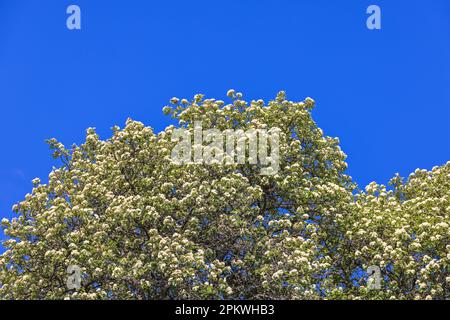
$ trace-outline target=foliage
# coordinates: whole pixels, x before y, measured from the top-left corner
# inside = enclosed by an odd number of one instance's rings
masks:
[[[114,128],[112,138],[102,141],[91,127],[84,144],[67,149],[55,139],[48,141],[55,157],[61,159],[64,165],[51,171],[47,185],[35,178],[33,192],[13,208],[17,215],[13,220],[2,219],[2,225],[9,239],[3,243],[7,250],[0,258],[0,298],[7,299],[291,299],[448,299],[450,278],[447,273],[450,257],[449,225],[450,221],[450,162],[429,172],[418,169],[405,183],[399,176],[392,180],[393,190],[373,183],[355,196],[356,186],[345,172],[347,165],[338,139],[324,136],[310,116],[315,102],[308,97],[304,102],[289,102],[282,91],[267,104],[260,100],[248,103],[242,99],[242,94],[229,90],[230,103],[195,95],[193,101],[174,99],[162,110],[176,119],[179,127],[192,128],[195,120],[201,120],[204,127],[225,129],[280,128],[280,170],[273,176],[260,175],[258,166],[247,164],[222,165],[174,164],[169,159],[175,143],[171,138],[176,127],[170,126],[158,134],[138,121],[128,120],[124,129]],[[383,277],[381,290],[368,290],[366,270],[369,265],[380,266]],[[78,290],[66,288],[67,268],[75,264],[82,269],[82,286]]]

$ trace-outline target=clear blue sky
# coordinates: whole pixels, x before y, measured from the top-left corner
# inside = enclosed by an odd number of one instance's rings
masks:
[[[31,190],[31,180],[39,176],[45,181],[54,163],[44,140],[54,136],[67,145],[82,142],[86,127],[95,126],[103,138],[107,138],[113,125],[123,125],[128,116],[141,121],[159,131],[169,123],[169,119],[162,115],[161,109],[172,96],[191,98],[196,92],[223,99],[227,90],[231,88],[242,91],[247,99],[272,98],[280,90],[286,90],[290,100],[301,100],[310,95],[318,102],[313,116],[326,134],[340,137],[343,150],[348,154],[349,172],[361,187],[372,181],[386,183],[397,171],[405,176],[418,167],[429,169],[450,160],[450,0],[353,0],[191,1],[0,0],[0,116],[2,135],[0,142],[0,217],[11,217],[11,206]],[[382,30],[372,32],[366,28],[366,8],[372,4],[380,5],[382,12]],[[66,27],[66,9],[71,3],[81,6],[82,30],[69,31]]]

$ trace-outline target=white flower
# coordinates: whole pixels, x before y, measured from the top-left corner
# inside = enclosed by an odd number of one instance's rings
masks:
[[[273,279],[277,279],[281,277],[283,275],[283,271],[281,270],[279,270],[273,274],[272,277]]]
[[[165,115],[166,115],[170,113],[171,113],[172,109],[172,108],[168,106],[164,106],[162,110]]]

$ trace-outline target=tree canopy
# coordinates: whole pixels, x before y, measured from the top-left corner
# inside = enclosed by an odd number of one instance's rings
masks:
[[[310,97],[301,102],[288,101],[283,91],[267,103],[261,100],[245,102],[241,94],[230,90],[228,94],[229,103],[197,95],[191,100],[173,98],[163,110],[178,122],[159,133],[141,123],[129,119],[124,128],[114,127],[111,138],[102,141],[93,128],[88,128],[85,143],[67,148],[55,139],[48,140],[54,156],[63,162],[50,173],[46,184],[35,178],[32,193],[12,208],[18,215],[11,220],[3,219],[2,225],[8,238],[3,244],[7,250],[0,258],[0,298],[5,299],[449,299],[450,279],[448,269],[450,262],[450,162],[431,171],[417,170],[406,179],[396,176],[390,181],[391,188],[373,183],[361,191],[346,173],[346,156],[339,146],[339,140],[325,135],[312,119],[311,112],[315,103]],[[171,153],[177,143],[172,139],[176,128],[193,129],[195,121],[202,121],[203,127],[221,130],[279,129],[279,170],[273,175],[260,175],[261,164],[177,164],[171,161]],[[79,266],[81,273],[81,288],[67,288],[68,266]],[[367,270],[371,265],[380,268],[380,289],[370,289]]]

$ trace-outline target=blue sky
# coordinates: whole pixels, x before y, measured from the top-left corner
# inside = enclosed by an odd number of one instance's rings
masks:
[[[361,187],[372,181],[386,183],[396,172],[407,175],[418,167],[429,169],[450,160],[450,2],[446,0],[344,0],[281,0],[174,1],[0,0],[0,116],[2,135],[0,142],[0,217],[11,217],[11,206],[32,189],[31,180],[38,176],[45,181],[54,163],[44,139],[55,137],[67,145],[82,143],[86,127],[96,127],[103,139],[109,137],[111,127],[116,124],[122,126],[128,117],[141,121],[159,131],[170,123],[160,110],[172,96],[191,98],[196,93],[203,93],[210,97],[224,99],[226,91],[231,88],[241,91],[248,100],[273,98],[279,90],[286,90],[289,100],[302,100],[310,95],[318,102],[313,117],[328,136],[339,136],[344,151],[348,154],[349,173]],[[382,12],[382,30],[366,29],[366,8],[372,4],[380,5]],[[81,7],[82,30],[66,29],[66,9],[71,3]]]

